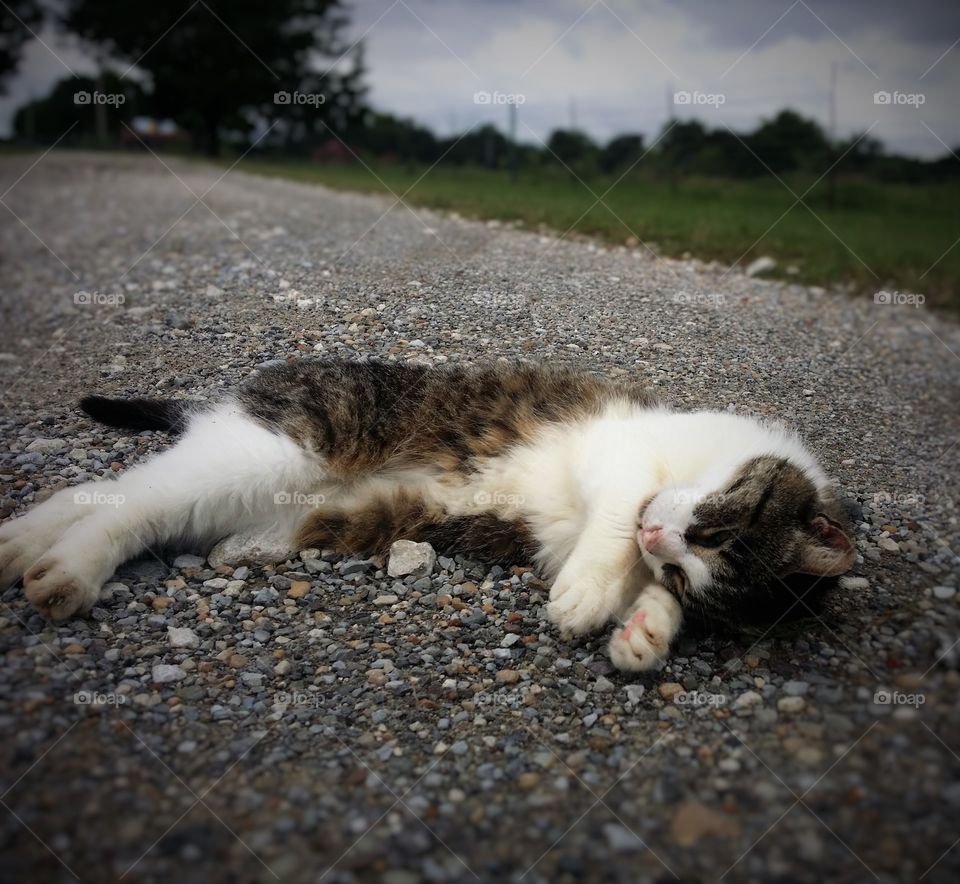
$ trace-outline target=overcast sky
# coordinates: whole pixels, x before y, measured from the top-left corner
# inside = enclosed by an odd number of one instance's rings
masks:
[[[640,131],[652,139],[672,111],[681,119],[696,116],[711,126],[745,129],[787,105],[828,125],[831,66],[837,65],[837,135],[870,129],[893,151],[935,157],[960,144],[960,3],[955,0],[844,0],[832,3],[821,0],[481,0],[353,0],[352,35],[366,45],[371,103],[378,108],[411,117],[445,135],[488,120],[506,128],[506,106],[475,103],[476,92],[521,95],[519,137],[532,143],[572,121],[601,141],[621,131]],[[70,68],[81,73],[93,71],[89,58],[46,29],[41,36],[53,52],[35,41],[27,49],[21,71],[0,103],[0,126],[7,130],[12,110],[27,97],[43,95]],[[876,92],[898,93],[888,105],[875,103]],[[677,92],[691,93],[689,105],[671,102]]]

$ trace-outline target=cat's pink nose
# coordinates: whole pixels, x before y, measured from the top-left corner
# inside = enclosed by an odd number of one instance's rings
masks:
[[[663,536],[662,526],[657,525],[655,526],[643,527],[641,530],[641,541],[644,548],[650,552],[655,552],[661,541]]]

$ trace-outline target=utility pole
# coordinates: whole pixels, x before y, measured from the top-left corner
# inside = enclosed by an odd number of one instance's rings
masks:
[[[838,66],[837,62],[832,62],[831,66],[830,85],[829,125],[829,131],[831,140],[836,140],[836,95]]]
[[[31,92],[24,107],[24,127],[23,136],[28,144],[33,145],[36,135],[35,126],[36,117],[35,112],[36,108],[35,103],[37,100]]]
[[[510,179],[512,182],[516,182],[518,176],[517,135],[517,125],[518,107],[516,101],[513,101],[508,104],[509,124],[509,145],[508,164]]]
[[[577,113],[576,100],[574,96],[570,96],[569,103],[570,127],[571,131],[577,131]]]
[[[831,167],[828,176],[828,206],[833,209],[836,205],[836,189],[837,161],[838,149],[836,128],[837,124],[837,104],[836,99],[838,64],[834,61],[831,65],[829,100],[829,121],[828,136],[830,148],[828,154]]]
[[[665,97],[666,101],[666,119],[664,125],[664,129],[672,125],[676,119],[676,103],[674,99],[675,94],[673,84],[667,80]],[[661,163],[665,159],[667,164],[670,187],[672,192],[677,192],[679,188],[678,171],[675,164],[673,156],[668,155],[664,158],[663,151],[663,142],[661,139],[660,146],[658,151],[661,155]]]
[[[96,143],[99,148],[103,149],[107,147],[108,137],[107,105],[96,102],[97,95],[93,95],[93,105]],[[105,60],[101,53],[96,54],[97,73],[94,79],[94,93],[99,92],[101,101],[103,101],[105,86],[104,75]]]

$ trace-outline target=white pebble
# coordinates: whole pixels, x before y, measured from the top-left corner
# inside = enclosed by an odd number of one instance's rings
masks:
[[[162,664],[155,664],[152,669],[152,679],[154,683],[161,684],[179,681],[187,676],[187,672],[178,665]]]
[[[801,712],[806,706],[806,702],[802,696],[788,696],[780,699],[777,704],[779,711],[790,714],[795,714]]]
[[[761,695],[754,691],[746,691],[737,697],[733,704],[735,708],[749,708],[763,703],[763,699]]]
[[[436,554],[432,546],[428,543],[417,543],[407,540],[398,540],[392,544],[389,555],[388,568],[388,574],[392,577],[402,577],[410,575],[421,577],[429,575],[433,570],[436,563]]]
[[[191,629],[186,627],[174,627],[172,626],[168,628],[168,637],[172,647],[185,648],[195,648],[199,646],[199,639],[195,632]]]

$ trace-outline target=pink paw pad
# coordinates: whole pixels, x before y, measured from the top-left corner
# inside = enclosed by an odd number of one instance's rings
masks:
[[[622,631],[620,638],[624,641],[629,641],[633,627],[641,623],[646,617],[646,610],[640,610],[635,613]]]

